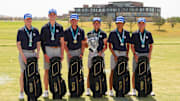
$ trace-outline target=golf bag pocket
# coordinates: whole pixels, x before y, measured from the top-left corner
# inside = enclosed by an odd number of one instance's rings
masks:
[[[29,97],[33,99],[35,98],[35,99],[39,97],[42,93],[42,89],[40,75],[38,71],[37,62],[37,58],[35,57],[30,57],[32,58],[28,58],[27,61],[26,67],[24,71],[24,88],[25,94]]]
[[[66,85],[64,80],[61,76],[61,61],[60,57],[54,57],[50,59],[50,63],[49,76],[49,84],[50,90],[53,95],[53,99],[60,99],[65,95],[66,91]]]
[[[70,66],[68,76],[68,84],[71,97],[79,97],[83,94],[84,90],[84,76],[82,70],[82,61],[80,57],[74,56],[76,57],[72,57],[70,61],[69,68]]]
[[[90,82],[90,88],[93,93],[93,97],[100,97],[104,95],[105,95],[105,93],[107,90],[106,73],[105,75],[104,68],[104,61],[103,57],[99,56],[96,56],[92,58],[92,66],[90,70],[89,78]]]
[[[124,97],[124,95],[128,93],[130,90],[130,80],[129,69],[128,71],[127,66],[128,58],[123,56],[119,56],[121,57],[118,57],[118,60],[115,68],[113,74],[113,87],[116,92],[116,97]]]
[[[138,96],[140,97],[144,97],[150,94],[152,90],[152,81],[151,72],[149,66],[149,61],[148,57],[144,56],[140,56],[142,57],[139,57],[137,67],[135,71],[135,87],[138,92]]]

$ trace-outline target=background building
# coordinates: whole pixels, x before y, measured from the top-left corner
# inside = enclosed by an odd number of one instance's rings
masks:
[[[83,5],[83,7],[81,8],[75,8],[74,11],[70,11],[69,14],[74,13],[80,14],[79,15],[80,17],[87,18],[96,16],[101,17],[111,17],[113,19],[117,16],[123,16],[127,19],[125,20],[131,20],[135,21],[140,17],[144,17],[148,20],[146,21],[152,21],[153,18],[160,17],[161,15],[161,9],[158,7],[144,7],[143,3],[141,2],[124,1],[119,1],[121,2],[110,2],[109,4],[105,5],[92,5],[92,7],[90,7],[87,5]]]

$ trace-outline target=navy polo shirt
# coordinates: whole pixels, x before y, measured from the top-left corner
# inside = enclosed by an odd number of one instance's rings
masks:
[[[98,53],[100,50],[101,52],[104,47],[104,41],[103,41],[106,37],[107,39],[107,35],[104,31],[100,30],[94,32],[94,30],[93,30],[89,32],[88,31],[87,36],[91,34],[96,34],[98,36],[99,31],[100,31],[99,40],[99,45],[97,49]]]
[[[76,28],[80,29],[78,31],[77,39],[77,43],[73,43],[74,40],[72,35],[71,28],[70,26],[69,28],[67,28],[64,32],[64,39],[67,43],[67,46],[69,50],[73,50],[80,49],[82,45],[81,41],[85,40],[85,37],[84,30],[79,27]],[[76,30],[73,30],[75,35],[76,31]]]
[[[33,50],[37,48],[37,42],[40,41],[40,37],[38,29],[33,27],[33,29],[29,30],[27,30],[31,33],[32,31],[32,47],[29,47],[29,37],[26,32],[24,27],[23,27],[19,29],[17,33],[17,42],[19,42],[20,40],[22,49],[29,50]]]
[[[130,43],[130,37],[129,32],[123,29],[124,33],[124,45],[122,46],[120,45],[121,43],[118,36],[116,32],[116,28],[115,30],[111,31],[108,39],[108,43],[111,43],[113,47],[113,50],[124,51],[126,51],[127,50],[126,43]],[[122,39],[122,33],[119,32],[119,33]]]
[[[40,37],[41,41],[41,46],[44,54],[46,54],[45,46],[50,46],[54,47],[59,46],[60,48],[60,37],[63,37],[64,36],[63,32],[63,28],[60,24],[56,23],[55,24],[55,37],[54,35],[55,39],[56,40],[51,40],[51,36],[50,23],[48,23],[44,25],[41,30],[41,36],[40,34],[41,39]]]
[[[152,36],[150,32],[146,31],[145,43],[145,47],[143,48],[142,49],[141,44],[142,46],[140,38],[139,31],[135,31],[137,32],[133,32],[131,39],[131,44],[134,44],[135,51],[139,53],[149,53],[149,44],[153,44],[154,41],[153,40]],[[144,36],[144,32],[142,36],[143,38]]]

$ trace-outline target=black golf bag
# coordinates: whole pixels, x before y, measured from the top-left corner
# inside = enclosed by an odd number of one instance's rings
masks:
[[[38,71],[38,69],[37,58],[35,57],[30,57],[32,58],[28,58],[27,61],[26,67],[24,71],[24,89],[25,93],[28,97],[28,101],[37,101],[38,97],[41,96],[42,92],[42,88],[41,83],[40,75]]]
[[[61,76],[61,67],[62,69],[61,64],[61,58],[59,57],[54,57],[50,59],[50,63],[49,76],[49,86],[50,90],[53,95],[53,99],[63,99],[61,98],[65,95],[66,91],[66,85],[64,80]]]
[[[70,61],[68,75],[68,82],[69,90],[71,97],[79,97],[83,94],[84,90],[84,78],[82,70],[82,59],[80,57],[76,56],[75,56],[71,58]]]
[[[100,56],[96,56],[92,58],[92,64],[89,75],[90,84],[90,88],[93,93],[93,97],[101,97],[101,96],[105,95],[105,93],[107,90],[106,73],[105,75],[104,68],[104,61],[103,57]]]
[[[140,97],[144,97],[150,94],[152,90],[152,80],[151,73],[149,65],[149,61],[148,57],[144,56],[140,56],[142,57],[139,57],[137,66],[135,72],[135,87],[138,92],[138,96]]]
[[[128,58],[124,56],[120,56],[119,58],[118,56],[118,60],[113,73],[113,87],[116,92],[116,97],[124,97],[124,95],[126,95],[130,90],[130,76],[128,68],[127,70]]]

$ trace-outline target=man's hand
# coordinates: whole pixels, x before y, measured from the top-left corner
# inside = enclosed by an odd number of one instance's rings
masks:
[[[25,64],[27,64],[27,60],[24,54],[23,53],[22,58]]]
[[[83,58],[83,54],[80,54],[80,58],[82,59]]]
[[[44,56],[45,58],[45,60],[48,64],[50,61],[50,59],[48,55],[46,54]]]
[[[126,56],[128,59],[129,61],[129,57],[127,52]]]
[[[68,52],[68,59],[70,60],[72,57]]]
[[[135,54],[134,57],[137,64],[138,61],[138,56]]]
[[[102,54],[101,50],[98,54],[100,57]]]
[[[37,59],[39,59],[39,53],[36,54]]]
[[[114,57],[115,62],[117,62],[118,58],[119,57],[115,56]]]
[[[60,57],[62,62],[64,60],[64,56],[62,55]]]
[[[151,54],[148,55],[149,61],[151,60]]]

